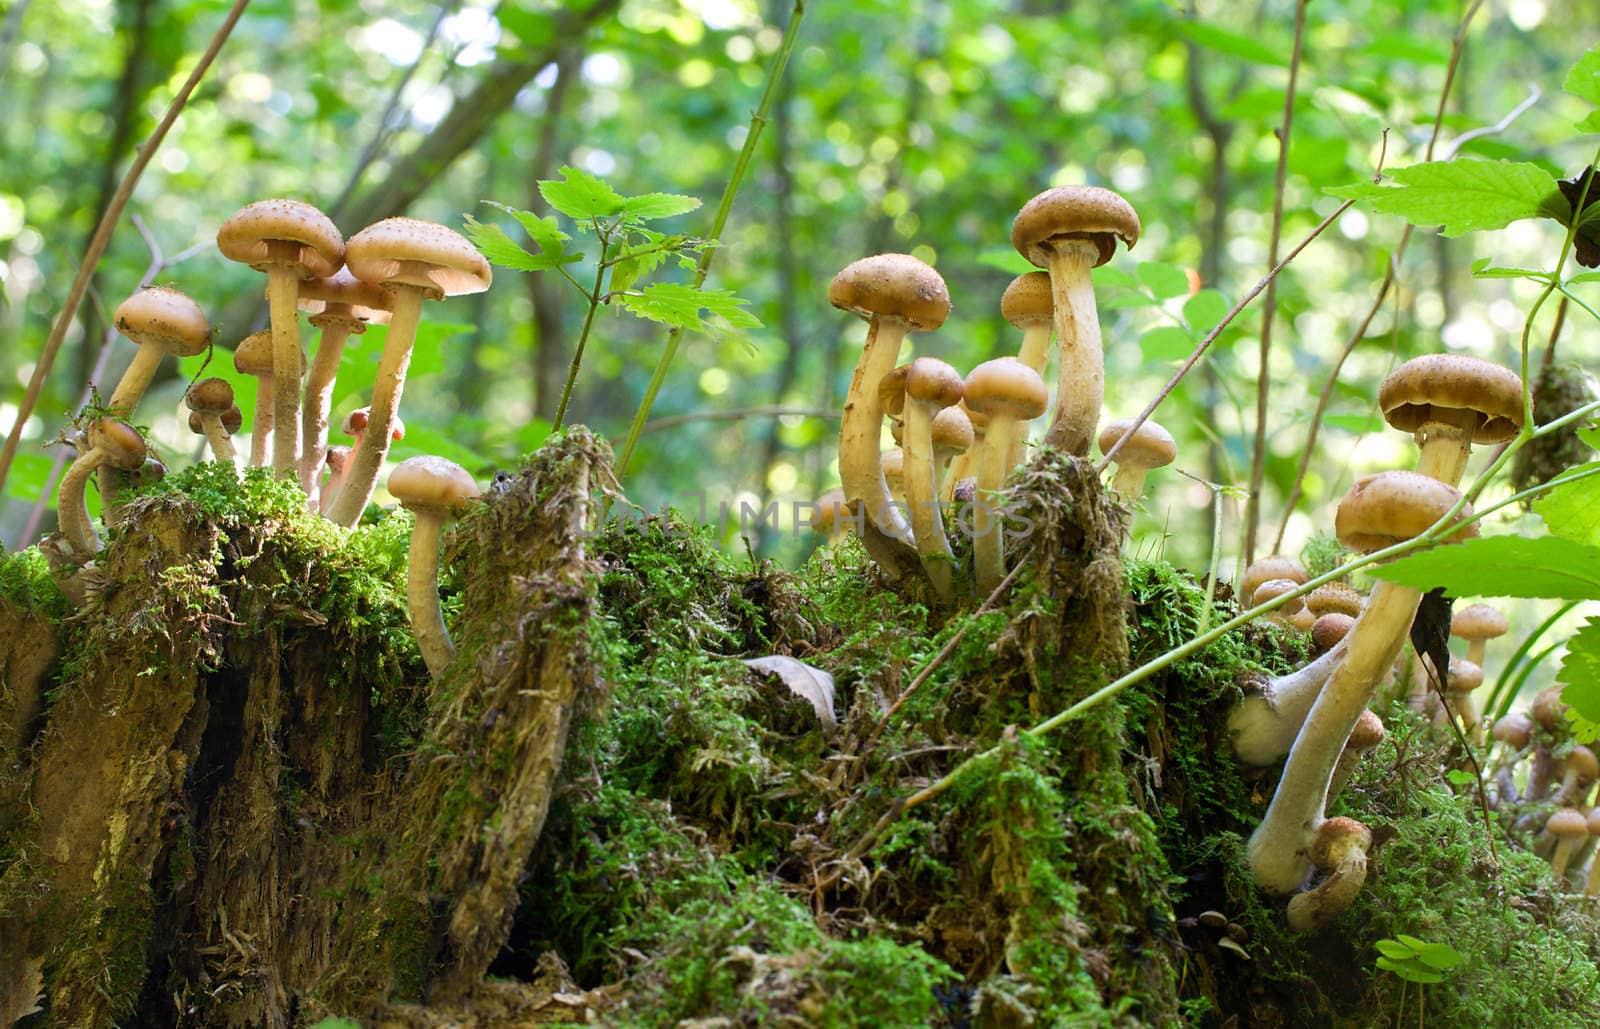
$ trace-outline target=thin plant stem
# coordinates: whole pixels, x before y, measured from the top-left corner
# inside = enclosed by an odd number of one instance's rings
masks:
[[[713,242],[720,240],[735,199],[752,161],[788,61],[797,41],[799,28],[809,0],[794,0],[792,12],[784,32],[783,41],[769,70],[763,94],[757,111],[752,115],[750,127],[718,207],[708,239]],[[629,428],[615,467],[615,473],[619,480],[626,474],[639,437],[679,346],[684,330],[675,326],[668,334],[667,341]],[[718,248],[710,246],[700,254],[693,282],[695,288],[701,287],[705,281]]]
[[[1543,635],[1562,618],[1578,606],[1582,601],[1570,601],[1560,607],[1536,627],[1520,644],[1504,664],[1501,673],[1489,694],[1484,707],[1485,715],[1496,721],[1505,716],[1519,691],[1517,688],[1507,689],[1514,680],[1519,684],[1522,680],[1513,678],[1520,664]],[[1539,659],[1533,658],[1533,664]]]
[[[600,235],[602,249],[597,264],[593,292],[586,292],[588,307],[572,359],[569,366],[569,371],[552,424],[552,433],[561,429],[596,313],[599,308],[604,277],[608,267],[607,254],[610,243],[608,236],[599,233],[598,224],[596,233]]]
[[[80,306],[91,279],[139,179],[194,91],[209,69],[251,0],[235,0],[189,76],[171,102],[161,120],[137,152],[97,226],[35,368],[11,430],[0,453],[0,491],[4,486],[23,431],[41,394],[44,383]]]
[[[1268,285],[1263,303],[1262,323],[1258,351],[1258,370],[1256,396],[1256,419],[1246,511],[1245,542],[1243,549],[1246,562],[1253,562],[1264,480],[1272,336],[1276,312],[1276,279]],[[1281,127],[1278,133],[1279,152],[1275,172],[1272,219],[1267,262],[1269,268],[1277,263],[1282,234],[1284,198],[1298,76],[1302,58],[1306,13],[1309,0],[1298,0],[1295,10],[1294,33]]]

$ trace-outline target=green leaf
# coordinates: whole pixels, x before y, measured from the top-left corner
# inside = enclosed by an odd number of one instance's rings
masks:
[[[1020,254],[1012,247],[995,247],[980,252],[976,259],[978,264],[994,268],[1014,276],[1023,274],[1036,270],[1035,266]],[[1101,269],[1095,269],[1094,275],[1098,284],[1098,276]]]
[[[1136,269],[1137,279],[1159,299],[1166,299],[1187,294],[1189,287],[1188,277],[1181,267],[1152,261],[1139,264]]]
[[[1524,278],[1547,282],[1551,279],[1550,273],[1536,269],[1501,267],[1491,267],[1492,258],[1485,257],[1474,260],[1471,265],[1471,272],[1474,277],[1483,278]]]
[[[1184,21],[1179,28],[1181,34],[1198,45],[1252,62],[1283,67],[1288,67],[1288,58],[1286,53],[1272,47],[1251,36],[1234,33],[1211,24],[1195,21]]]
[[[622,212],[642,220],[649,220],[677,216],[696,210],[703,204],[699,199],[687,196],[664,193],[649,193],[627,198],[622,202]]]
[[[1461,769],[1449,769],[1446,773],[1446,777],[1447,781],[1454,785],[1463,787],[1472,785],[1477,782],[1476,777],[1472,774]]]
[[[1552,489],[1533,503],[1533,509],[1543,520],[1553,535],[1585,544],[1600,546],[1600,462],[1591,462],[1565,471]],[[1589,477],[1570,482],[1560,483],[1560,479],[1588,472]]]
[[[539,254],[533,254],[511,239],[508,234],[497,225],[480,223],[468,215],[465,226],[466,234],[478,250],[493,264],[519,271],[540,271],[580,260],[580,255],[568,255],[563,252],[560,242],[556,242],[554,251],[548,250]]]
[[[538,187],[541,195],[552,208],[580,223],[611,216],[621,212],[625,199],[601,179],[585,171],[568,166],[558,169],[564,180],[539,180]]]
[[[1395,961],[1407,961],[1414,955],[1413,949],[1398,941],[1389,939],[1381,939],[1374,942],[1375,948],[1384,956]]]
[[[1443,586],[1451,596],[1501,596],[1567,599],[1600,599],[1600,548],[1553,536],[1530,538],[1510,535],[1480,538],[1407,555],[1371,570],[1375,577],[1424,590]]]
[[[1199,334],[1207,333],[1223,320],[1232,306],[1223,294],[1218,290],[1207,288],[1200,291],[1186,301],[1183,308],[1183,315],[1189,326]]]
[[[1406,934],[1396,934],[1396,940],[1410,949],[1414,955],[1419,953],[1428,946],[1427,942],[1417,937]]]
[[[1600,106],[1600,46],[1589,50],[1582,56],[1569,72],[1563,84],[1563,89],[1568,93],[1588,101],[1596,106]]]
[[[1385,424],[1381,416],[1370,413],[1358,414],[1350,413],[1328,415],[1323,418],[1325,425],[1358,435],[1381,431]]]
[[[1194,349],[1194,342],[1189,332],[1180,326],[1165,325],[1150,329],[1141,336],[1139,342],[1140,351],[1146,362],[1160,362],[1181,360],[1187,357]]]
[[[1463,956],[1453,948],[1445,944],[1431,942],[1424,945],[1418,953],[1418,959],[1424,964],[1435,970],[1446,970],[1458,966],[1463,960]]]
[[[1553,216],[1557,213],[1549,205],[1561,200],[1555,180],[1545,169],[1530,163],[1457,159],[1424,163],[1394,170],[1387,176],[1392,185],[1363,182],[1327,190],[1330,194],[1341,198],[1362,200],[1378,212],[1399,215],[1418,227],[1440,226],[1443,236],[1458,236],[1469,232],[1498,229],[1520,219]]]
[[[1577,430],[1578,438],[1592,448],[1600,449],[1600,427],[1587,427]]]
[[[1560,697],[1569,707],[1569,713],[1588,723],[1600,723],[1600,617],[1589,617],[1566,644],[1566,651],[1556,677],[1557,683],[1565,686]]]
[[[1600,132],[1600,111],[1592,111],[1587,115],[1573,125],[1579,132],[1586,133],[1595,133]]]
[[[734,327],[746,328],[760,326],[759,320],[742,306],[747,302],[724,290],[698,290],[690,286],[672,283],[655,283],[639,292],[622,296],[619,301],[636,316],[665,324],[701,332],[707,331],[708,327],[699,314],[702,309],[723,317]]]
[[[553,216],[540,216],[532,212],[492,202],[487,202],[511,215],[520,223],[531,239],[541,250],[561,250],[563,242],[571,239],[570,235],[561,230],[557,221]]]

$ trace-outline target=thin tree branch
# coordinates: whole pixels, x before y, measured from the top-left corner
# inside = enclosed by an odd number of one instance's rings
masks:
[[[0,487],[2,491],[23,431],[37,403],[45,381],[80,305],[88,285],[140,177],[201,80],[209,69],[251,0],[235,0],[203,54],[151,135],[139,149],[122,182],[102,217],[48,338],[4,446],[0,451]]]
[[[838,420],[842,413],[833,409],[818,409],[778,405],[768,405],[724,410],[694,412],[664,417],[645,423],[640,432],[640,436],[699,421],[734,421],[760,417],[799,417]]]

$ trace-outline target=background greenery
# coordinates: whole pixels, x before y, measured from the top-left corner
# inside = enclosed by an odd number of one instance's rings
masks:
[[[812,1],[785,82],[708,284],[748,299],[761,327],[687,335],[652,416],[665,419],[779,406],[797,413],[682,421],[648,433],[623,485],[642,506],[783,502],[785,531],[755,541],[760,553],[794,562],[810,544],[787,533],[789,505],[834,484],[835,416],[864,330],[826,304],[826,282],[845,262],[875,251],[907,250],[938,264],[956,305],[949,323],[917,345],[964,368],[1016,346],[997,299],[1020,262],[1007,243],[1011,215],[1048,184],[1090,182],[1119,189],[1142,214],[1145,238],[1098,273],[1108,355],[1107,416],[1137,414],[1202,331],[1266,271],[1278,140],[1293,35],[1294,3],[1076,3],[1047,0]],[[172,264],[156,274],[199,299],[225,348],[264,321],[261,278],[205,246],[227,214],[253,199],[286,194],[319,203],[348,232],[400,211],[462,227],[466,214],[519,230],[485,199],[544,212],[535,184],[568,163],[603,177],[625,195],[659,190],[702,198],[706,206],[661,225],[705,234],[792,8],[781,0],[448,0],[444,3],[256,0],[142,182],[116,237],[37,409],[0,502],[0,539],[15,547],[50,476],[54,438],[90,382],[113,383],[133,349],[119,338],[96,377],[107,312],[147,274],[155,245]],[[110,189],[223,16],[222,0],[10,0],[0,20],[0,430],[8,430],[52,319]],[[1383,150],[1387,167],[1422,161],[1463,3],[1343,0],[1309,5],[1284,194],[1285,248],[1336,206],[1324,189],[1370,177]],[[1346,365],[1284,548],[1297,552],[1356,474],[1410,463],[1410,442],[1374,415],[1377,382],[1399,359],[1447,347],[1514,364],[1516,337],[1536,284],[1472,278],[1471,262],[1551,267],[1563,232],[1554,222],[1520,222],[1500,232],[1451,240],[1420,232],[1405,253],[1399,282]],[[395,453],[443,452],[486,477],[537,444],[554,412],[585,302],[558,278],[501,270],[490,293],[431,308],[402,407],[410,435]],[[1467,141],[1462,155],[1531,160],[1564,177],[1586,164],[1594,141],[1571,128],[1586,106],[1560,91],[1562,75],[1598,34],[1600,11],[1542,0],[1485,3],[1470,25],[1440,144],[1502,119],[1537,90],[1541,97],[1506,128]],[[1356,208],[1308,249],[1279,281],[1262,528],[1269,544],[1303,447],[1316,390],[1371,303],[1403,223]],[[1259,300],[1157,414],[1180,440],[1180,471],[1237,489],[1248,483],[1260,321]],[[661,326],[606,309],[591,337],[570,416],[619,442],[667,335]],[[1138,552],[1203,566],[1210,551],[1211,492],[1171,469],[1156,475],[1135,535]],[[177,397],[205,358],[172,363],[139,414],[173,466],[198,454],[198,439],[178,431]],[[378,351],[376,331],[353,345],[337,393],[340,412],[363,403]],[[1239,554],[1239,502],[1230,496],[1224,510],[1224,574]],[[1565,357],[1588,360],[1590,325],[1576,314],[1561,343]],[[233,375],[222,349],[206,370]],[[1189,301],[1190,271],[1208,291]]]

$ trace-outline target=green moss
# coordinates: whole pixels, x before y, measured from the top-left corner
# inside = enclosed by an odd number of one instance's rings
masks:
[[[72,605],[57,585],[51,574],[48,562],[37,546],[12,553],[0,553],[0,597],[8,600],[23,611],[39,611],[55,622],[71,613]]]

